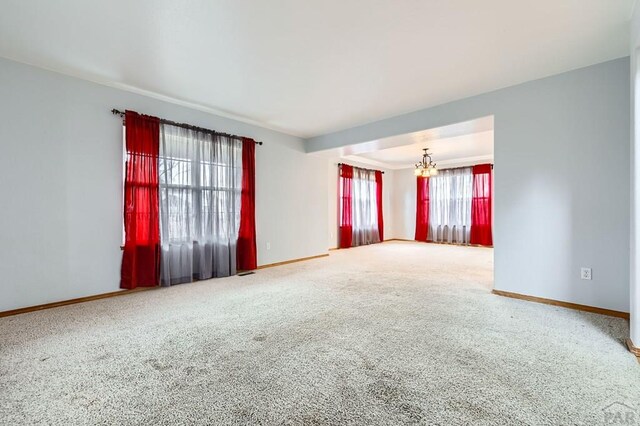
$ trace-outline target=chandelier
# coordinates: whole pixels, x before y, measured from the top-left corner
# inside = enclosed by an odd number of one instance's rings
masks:
[[[414,172],[416,176],[420,176],[425,177],[434,176],[438,174],[438,171],[436,167],[436,163],[433,162],[431,157],[428,152],[428,148],[423,148],[424,153],[421,162],[416,163]]]

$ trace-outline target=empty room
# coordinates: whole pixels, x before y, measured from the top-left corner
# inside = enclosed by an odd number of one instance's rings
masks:
[[[640,424],[640,106],[640,7],[635,0],[274,1],[240,0],[150,1],[2,0],[0,18],[0,174],[3,204],[0,210],[0,424],[5,425],[559,425]]]

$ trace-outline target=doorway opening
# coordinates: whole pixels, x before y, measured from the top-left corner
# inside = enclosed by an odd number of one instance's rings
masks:
[[[494,142],[494,122],[493,115],[472,120],[366,142],[344,147],[322,154],[328,157],[329,177],[329,248],[340,247],[340,224],[343,204],[341,200],[340,166],[344,164],[355,167],[383,172],[382,208],[384,219],[384,241],[400,243],[423,243],[432,245],[432,250],[447,250],[454,256],[471,258],[471,253],[479,253],[480,262],[490,263],[491,277],[488,290],[493,289],[493,259],[495,227]],[[424,151],[427,147],[432,168],[427,173],[415,163],[422,163]]]

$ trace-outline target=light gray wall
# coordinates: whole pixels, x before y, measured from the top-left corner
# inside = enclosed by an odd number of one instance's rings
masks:
[[[631,131],[630,154],[631,172],[631,234],[630,243],[631,247],[630,260],[630,337],[635,346],[640,347],[640,254],[637,249],[640,245],[640,201],[640,197],[637,193],[640,189],[640,168],[636,166],[640,163],[640,150],[637,145],[640,141],[640,119],[640,109],[637,105],[640,101],[638,91],[640,87],[637,83],[639,70],[638,63],[640,57],[637,52],[640,47],[640,10],[636,1],[631,21],[630,60],[630,77],[631,115],[632,119],[630,125]]]
[[[2,207],[0,211],[0,311],[118,290],[121,255],[121,217],[122,130],[120,120],[109,112],[111,108],[128,109],[254,138],[266,142],[256,150],[256,204],[258,251],[258,264],[264,264],[327,253],[327,171],[326,160],[306,155],[302,139],[150,98],[0,59],[0,174]],[[271,250],[266,250],[266,242],[271,242]]]
[[[413,240],[415,236],[416,212],[417,195],[416,192],[416,177],[413,169],[401,169],[394,171],[393,193],[392,198],[393,206],[394,228],[395,233],[393,238]]]
[[[630,154],[629,57],[608,62],[407,114],[307,140],[307,151],[313,152],[451,124],[493,114],[495,118],[495,239],[495,289],[624,311],[629,311]],[[579,273],[582,266],[593,268],[593,281],[581,280]],[[396,184],[401,179],[397,173]]]

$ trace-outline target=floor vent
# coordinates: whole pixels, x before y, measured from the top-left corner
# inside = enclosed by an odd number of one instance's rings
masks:
[[[255,272],[251,271],[247,271],[249,272],[245,272],[237,274],[237,276],[245,276],[253,274],[255,274]]]

